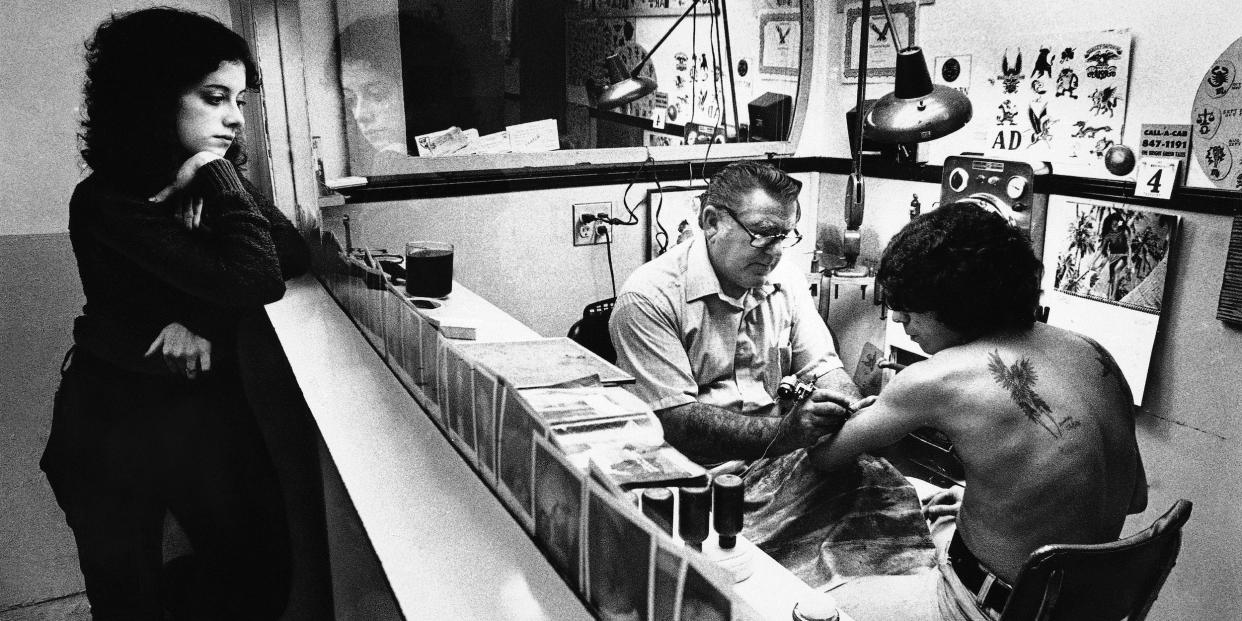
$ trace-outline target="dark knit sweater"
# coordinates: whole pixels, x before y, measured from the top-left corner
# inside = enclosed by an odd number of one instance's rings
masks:
[[[194,179],[195,191],[204,197],[202,227],[190,232],[175,215],[176,199],[153,205],[144,191],[94,173],[78,185],[71,200],[69,227],[86,301],[82,315],[75,320],[74,337],[76,345],[104,361],[129,370],[168,376],[161,354],[143,355],[164,327],[176,321],[212,343],[212,366],[231,367],[235,353],[235,330],[240,316],[282,298],[285,280],[306,271],[309,263],[308,249],[299,233],[280,211],[239,175],[231,162],[221,159],[202,166]]]

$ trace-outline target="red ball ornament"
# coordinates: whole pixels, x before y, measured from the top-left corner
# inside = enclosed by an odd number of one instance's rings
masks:
[[[1133,150],[1129,147],[1121,144],[1114,144],[1105,151],[1104,158],[1105,168],[1114,175],[1122,176],[1128,174],[1135,168],[1136,160]]]

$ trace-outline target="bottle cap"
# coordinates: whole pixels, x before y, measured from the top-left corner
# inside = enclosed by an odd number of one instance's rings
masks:
[[[707,537],[709,530],[708,520],[711,507],[711,487],[685,487],[679,488],[679,498],[678,515],[679,535],[687,544],[695,548],[700,548],[702,543]]]
[[[642,512],[665,532],[671,534],[673,523],[674,499],[671,491],[667,488],[657,487],[643,490],[642,495]]]
[[[795,604],[792,613],[792,621],[839,621],[839,611],[835,599],[829,593],[817,592],[804,598]]]
[[[743,528],[743,483],[741,478],[732,474],[723,474],[715,477],[713,481],[713,527],[719,535],[719,544],[722,549],[732,549],[736,544],[736,536]]]

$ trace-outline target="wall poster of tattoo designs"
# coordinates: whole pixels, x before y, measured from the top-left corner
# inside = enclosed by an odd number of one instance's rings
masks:
[[[1050,309],[1048,323],[1094,338],[1114,355],[1134,393],[1136,404],[1141,404],[1152,350],[1161,314],[1167,274],[1179,220],[1177,216],[1138,209],[1128,205],[1052,196],[1047,215],[1042,304]]]
[[[1103,155],[1110,145],[1121,141],[1127,106],[1132,37],[1128,29],[1097,32],[1040,35],[996,42],[986,50],[959,50],[972,55],[973,75],[969,90],[975,114],[965,130],[935,148],[944,154],[983,150],[989,157],[1035,161],[1060,162],[1104,174]]]
[[[1207,176],[1218,188],[1242,190],[1242,78],[1238,75],[1242,67],[1242,38],[1239,38],[1214,62],[1205,75],[1196,94],[1191,115],[1194,156]]]

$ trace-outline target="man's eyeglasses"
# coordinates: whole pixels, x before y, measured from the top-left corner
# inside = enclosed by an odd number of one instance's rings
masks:
[[[769,248],[778,244],[783,248],[791,247],[802,241],[802,236],[795,228],[787,233],[771,235],[758,235],[749,230],[746,226],[730,208],[713,205],[718,209],[727,213],[742,229],[750,238],[750,246],[757,248]]]

